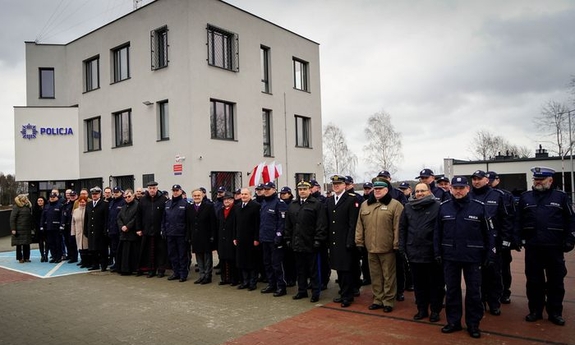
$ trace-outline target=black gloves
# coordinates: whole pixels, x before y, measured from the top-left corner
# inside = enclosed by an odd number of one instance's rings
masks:
[[[566,253],[571,251],[575,248],[575,244],[571,243],[565,243],[563,247],[563,252]]]

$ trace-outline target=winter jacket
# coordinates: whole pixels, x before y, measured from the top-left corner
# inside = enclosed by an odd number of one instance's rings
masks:
[[[287,210],[287,206],[284,201],[278,198],[277,193],[265,198],[261,205],[260,212],[260,217],[259,238],[260,242],[272,242],[281,243],[284,231],[285,223],[285,217]]]
[[[30,203],[24,203],[17,197],[15,200],[15,204],[10,215],[10,229],[16,231],[16,234],[11,237],[11,246],[22,245],[26,245],[31,243],[32,237],[32,231],[34,228],[34,221],[33,221],[31,205]]]
[[[301,205],[299,198],[291,203],[288,208],[285,227],[285,240],[289,242],[294,252],[304,252],[311,253],[318,248],[314,245],[316,241],[323,245],[327,239],[327,221],[325,207],[318,199],[310,196]]]
[[[399,247],[399,222],[401,214],[403,210],[403,205],[398,201],[394,199],[388,192],[385,196],[377,201],[374,194],[370,194],[368,200],[363,202],[360,208],[355,233],[355,242],[357,246],[365,247],[369,253],[383,254],[392,252]]]
[[[407,255],[410,262],[417,263],[430,263],[434,262],[434,230],[436,225],[440,204],[432,194],[420,199],[411,198],[405,206],[400,219],[399,228],[399,250]]]

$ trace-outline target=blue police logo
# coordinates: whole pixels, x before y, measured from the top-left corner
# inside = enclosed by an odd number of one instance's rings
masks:
[[[22,130],[19,132],[21,133],[23,138],[26,139],[30,140],[32,139],[36,139],[38,132],[36,128],[36,125],[33,125],[29,123],[26,125],[22,125]]]

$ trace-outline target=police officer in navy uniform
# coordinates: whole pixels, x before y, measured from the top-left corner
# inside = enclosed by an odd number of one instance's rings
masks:
[[[435,177],[434,173],[431,169],[425,168],[420,171],[419,175],[414,178],[421,180],[419,181],[427,184],[434,195],[438,201],[442,202],[450,198],[450,194],[441,188],[437,187],[435,181]]]
[[[494,263],[489,267],[485,267],[482,271],[482,296],[485,304],[489,309],[490,314],[497,316],[501,314],[500,306],[503,293],[503,284],[501,270],[501,250],[504,246],[508,251],[513,238],[513,220],[505,205],[503,192],[494,189],[489,186],[489,179],[486,173],[482,170],[476,170],[472,175],[472,182],[471,197],[484,203],[489,218],[493,220],[493,225],[496,235],[495,243],[497,248],[497,252],[494,256]]]
[[[323,243],[320,249],[321,278],[321,289],[326,291],[331,274],[331,268],[329,264],[329,255],[327,243]],[[321,202],[325,207],[327,199],[321,192],[321,186],[317,180],[311,178],[310,182],[311,186],[311,196],[315,198]]]
[[[359,205],[356,200],[345,191],[345,176],[339,175],[333,175],[331,179],[334,195],[327,199],[328,241],[331,268],[337,270],[340,296],[335,298],[333,302],[341,303],[341,307],[349,307],[354,299],[354,288],[357,289],[356,280],[353,273],[359,266],[359,262],[358,253],[355,244],[355,230],[359,209]]]
[[[524,319],[529,322],[534,322],[542,318],[542,313],[545,306],[550,322],[562,326],[566,324],[562,316],[563,307],[562,303],[565,294],[564,281],[567,272],[565,264],[564,253],[573,250],[575,243],[575,218],[569,197],[564,192],[552,189],[554,170],[546,167],[535,167],[531,169],[533,173],[533,186],[531,191],[526,191],[521,195],[517,209],[517,220],[516,225],[525,249],[526,294],[528,299],[529,313]]]
[[[285,215],[287,210],[287,206],[284,201],[279,198],[276,191],[276,186],[274,182],[268,182],[264,184],[264,198],[261,204],[260,211],[259,238],[263,253],[263,262],[267,278],[268,284],[265,288],[261,290],[261,293],[273,293],[274,298],[286,295],[286,284],[284,271],[282,263],[284,255],[283,240],[285,221]]]
[[[108,226],[109,248],[109,263],[113,265],[109,268],[112,272],[116,272],[118,267],[115,262],[116,261],[117,251],[119,245],[120,231],[117,221],[118,215],[125,203],[123,194],[124,192],[120,186],[115,186],[112,190],[112,197],[109,199],[108,204],[109,211],[108,216]]]
[[[59,199],[59,195],[53,191],[49,196],[49,202],[44,207],[41,218],[40,226],[40,230],[45,232],[47,245],[53,258],[48,262],[53,263],[59,263],[62,259],[62,239],[60,234],[61,212],[62,205]]]
[[[166,202],[161,225],[162,236],[167,240],[167,253],[173,269],[173,273],[167,280],[179,280],[179,282],[183,282],[187,281],[190,262],[189,257],[189,245],[186,240],[187,228],[187,215],[190,211],[191,205],[182,196],[183,190],[179,184],[172,185],[172,198]]]
[[[462,298],[461,279],[462,271],[465,281],[466,292],[465,303],[465,320],[470,337],[477,338],[481,336],[479,324],[484,312],[481,297],[482,264],[487,267],[494,261],[493,256],[495,252],[495,234],[483,203],[473,199],[469,194],[470,189],[466,177],[456,176],[451,180],[452,190],[452,198],[444,202],[440,205],[437,224],[434,234],[434,250],[436,262],[443,262],[445,281],[447,286],[446,299],[446,316],[448,324],[441,329],[444,334],[462,330],[461,322],[462,314]]]
[[[508,243],[502,242],[502,245],[500,253],[501,257],[501,271],[503,286],[503,292],[500,300],[502,304],[507,304],[511,303],[511,298],[510,300],[511,293],[510,289],[512,281],[511,265],[512,259],[511,250],[521,251],[519,247],[520,241],[514,227],[511,239]],[[514,197],[511,192],[503,189],[497,188],[500,181],[498,174],[494,171],[488,171],[487,176],[489,180],[489,186],[502,193],[504,205],[511,219],[514,220],[516,212],[515,201]]]

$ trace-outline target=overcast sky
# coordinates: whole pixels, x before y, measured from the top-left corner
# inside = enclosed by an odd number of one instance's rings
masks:
[[[570,109],[575,108],[568,93],[568,84],[575,71],[575,1],[489,1],[301,0],[227,0],[232,4],[319,43],[321,62],[322,113],[324,125],[331,122],[344,129],[349,147],[359,158],[356,181],[367,179],[367,164],[363,158],[364,128],[369,116],[382,110],[388,112],[397,131],[402,132],[404,160],[398,164],[400,168],[394,176],[395,180],[413,179],[423,167],[430,167],[437,173],[443,173],[443,158],[471,159],[470,144],[476,130],[487,129],[497,135],[505,136],[512,143],[534,149],[545,140],[532,123],[546,101],[553,100],[566,103]],[[24,42],[40,39],[43,43],[65,43],[132,10],[133,0],[1,0],[0,20],[5,29],[0,32],[0,110],[0,172],[14,173],[13,105],[25,105]]]

